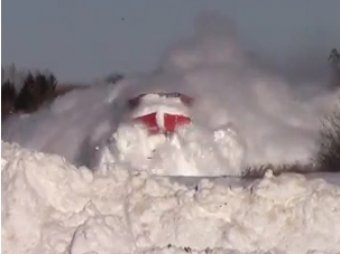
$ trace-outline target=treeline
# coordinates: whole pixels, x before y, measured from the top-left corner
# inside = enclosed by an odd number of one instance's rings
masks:
[[[31,113],[37,110],[44,105],[52,102],[57,97],[65,94],[75,89],[81,89],[89,87],[85,85],[71,85],[59,84],[54,74],[47,72],[40,72],[38,71],[34,73],[30,72],[25,73],[22,71],[17,71],[14,64],[7,69],[7,74],[2,67],[1,106],[1,119],[4,120],[10,115],[18,113]],[[111,84],[115,83],[124,78],[124,75],[119,73],[112,73],[102,80],[98,80],[98,82],[104,81]]]
[[[29,72],[24,79],[22,85],[20,89],[18,89],[18,85],[15,84],[13,80],[8,79],[2,80],[1,93],[1,105],[2,107],[1,112],[2,120],[9,116],[9,115],[17,112],[30,113],[35,111],[44,104],[50,102],[57,96],[56,92],[57,80],[53,74],[45,74],[38,72],[34,74]]]

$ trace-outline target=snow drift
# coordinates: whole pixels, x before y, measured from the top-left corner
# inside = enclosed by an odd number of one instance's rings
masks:
[[[116,131],[125,114],[124,101],[141,93],[154,92],[182,92],[195,98],[196,103],[192,113],[193,123],[208,131],[208,135],[204,135],[200,140],[206,140],[213,136],[213,131],[224,126],[232,126],[232,130],[244,141],[244,161],[249,165],[297,163],[309,163],[316,152],[321,119],[332,106],[337,94],[326,90],[325,80],[307,84],[289,83],[285,77],[281,77],[257,67],[241,47],[233,28],[223,20],[209,16],[207,20],[199,20],[195,34],[187,39],[180,41],[166,52],[161,59],[159,67],[152,73],[138,75],[128,78],[117,85],[95,85],[87,90],[73,92],[55,101],[50,107],[32,115],[22,116],[7,121],[3,127],[2,139],[18,143],[27,148],[61,155],[73,163],[94,168],[97,163],[106,142]],[[209,176],[209,170],[203,173]],[[184,173],[187,169],[181,169]]]
[[[95,253],[101,254],[108,253],[249,253],[339,253],[340,245],[340,202],[340,186],[323,179],[309,179],[302,175],[294,174],[287,174],[275,177],[268,173],[265,178],[246,183],[239,179],[228,178],[222,179],[191,179],[191,183],[182,183],[174,178],[162,177],[153,177],[148,174],[126,169],[123,165],[116,164],[112,169],[105,173],[101,171],[94,172],[84,167],[77,168],[58,156],[29,151],[13,144],[2,143],[2,253],[28,254],[33,253],[70,253],[74,254]],[[339,183],[339,174],[329,175],[332,180]]]

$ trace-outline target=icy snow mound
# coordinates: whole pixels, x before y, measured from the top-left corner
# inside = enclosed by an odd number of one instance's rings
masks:
[[[248,185],[232,184],[227,181],[223,184],[207,179],[202,180],[192,187],[177,182],[168,177],[160,177],[154,178],[144,173],[134,172],[117,163],[106,173],[92,171],[84,167],[77,168],[58,156],[29,151],[8,143],[2,143],[2,241],[3,253],[69,253],[73,254],[88,253],[186,253],[261,253],[268,251],[274,253],[339,253],[340,247],[340,187],[321,179],[308,179],[302,175],[288,174],[276,177],[269,174],[263,179],[256,180]],[[340,178],[337,173],[334,177]]]

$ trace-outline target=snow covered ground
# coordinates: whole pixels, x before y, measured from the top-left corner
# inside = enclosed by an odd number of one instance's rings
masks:
[[[105,253],[278,253],[340,253],[340,186],[333,182],[340,182],[340,174],[331,175],[333,183],[327,181],[320,176],[312,178],[297,174],[284,174],[276,178],[268,173],[265,178],[248,182],[237,178],[214,179],[204,178],[191,179],[185,184],[185,177],[180,181],[170,177],[153,177],[143,172],[130,171],[122,165],[117,164],[107,172],[94,172],[84,167],[77,168],[58,156],[29,151],[17,145],[2,142],[2,253],[70,253],[74,254]]]

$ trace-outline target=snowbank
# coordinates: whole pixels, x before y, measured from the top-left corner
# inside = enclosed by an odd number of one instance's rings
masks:
[[[29,151],[12,144],[2,143],[2,241],[3,253],[70,253],[74,254],[97,253],[261,253],[268,251],[275,253],[339,253],[340,247],[340,186],[332,184],[323,179],[308,179],[303,175],[287,174],[276,177],[269,174],[264,178],[247,183],[233,179],[203,179],[186,185],[172,178],[162,177],[153,178],[144,173],[133,172],[118,164],[108,172],[93,172],[84,167],[77,168],[58,156]],[[340,176],[336,173],[332,178],[337,178],[340,182]]]

